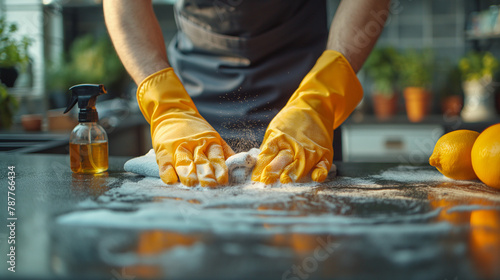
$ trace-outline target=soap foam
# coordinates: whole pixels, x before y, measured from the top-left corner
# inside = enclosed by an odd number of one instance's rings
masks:
[[[234,186],[234,185],[247,184],[251,182],[251,174],[257,162],[257,158],[261,150],[253,148],[246,152],[241,152],[229,157],[226,161],[226,165],[228,169],[229,185]],[[129,172],[148,177],[160,178],[158,165],[157,165],[155,153],[152,148],[147,154],[128,160],[124,165],[124,170]],[[336,176],[336,167],[333,163],[328,175],[331,179]],[[303,183],[311,182],[311,175],[309,174],[300,181]],[[201,187],[198,183],[197,187]]]
[[[374,175],[373,178],[378,179],[391,181],[395,181],[404,183],[425,182],[443,182],[441,181],[455,182],[455,181],[446,177],[434,169],[430,169],[425,167],[415,166],[401,165],[387,170],[378,175]]]
[[[361,178],[343,177],[331,178],[325,183],[320,184],[316,182],[266,185],[257,182],[247,181],[241,184],[213,189],[200,187],[188,188],[180,184],[166,185],[159,178],[147,177],[137,182],[125,181],[121,186],[110,189],[94,201],[89,199],[80,203],[75,211],[59,216],[56,222],[63,224],[103,227],[148,229],[155,228],[187,232],[198,231],[209,231],[220,234],[268,234],[295,231],[310,233],[332,233],[359,234],[376,231],[388,233],[395,230],[401,230],[400,223],[405,223],[405,230],[411,231],[426,230],[431,232],[449,230],[449,226],[438,224],[407,223],[413,221],[428,221],[439,215],[441,208],[431,210],[412,206],[422,204],[422,197],[411,195],[415,191],[426,194],[423,199],[437,200],[441,199],[470,201],[471,197],[490,202],[487,206],[476,205],[472,208],[451,208],[447,211],[469,211],[500,206],[500,194],[478,182],[453,181],[442,176],[437,171],[424,167],[399,166],[384,171],[378,174]],[[365,203],[398,203],[402,208],[415,207],[403,215],[383,213],[374,213],[367,216],[345,215],[351,211],[354,204],[361,205]],[[392,181],[406,184],[390,184]]]

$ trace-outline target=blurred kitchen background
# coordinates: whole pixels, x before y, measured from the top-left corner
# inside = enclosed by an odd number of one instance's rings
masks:
[[[427,161],[438,138],[449,130],[468,129],[481,131],[492,124],[500,122],[500,102],[498,70],[500,55],[500,0],[394,0],[391,5],[391,15],[371,57],[358,75],[365,91],[365,97],[354,113],[336,133],[335,148],[335,159],[345,161],[418,163]],[[144,154],[151,148],[149,127],[139,111],[135,97],[136,87],[121,65],[109,40],[104,22],[101,0],[0,0],[0,16],[2,23],[0,65],[0,76],[4,86],[0,87],[0,152],[13,153],[69,153],[67,144],[70,132],[76,124],[74,108],[68,116],[62,114],[67,102],[66,90],[72,85],[80,83],[104,83],[108,89],[108,95],[98,98],[99,121],[108,131],[110,156],[136,156]],[[170,40],[176,32],[172,6],[175,0],[153,0],[166,40]],[[340,0],[328,0],[328,12],[330,21]],[[12,85],[9,79],[13,68],[20,74]],[[371,33],[369,29],[357,35],[360,42]],[[18,47],[18,54],[8,45],[8,41]],[[27,46],[28,56],[23,56],[23,48]],[[215,0],[214,4],[223,4],[225,0]]]

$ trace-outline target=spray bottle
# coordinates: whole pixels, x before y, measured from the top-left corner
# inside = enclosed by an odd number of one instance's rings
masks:
[[[77,102],[80,110],[78,119],[79,123],[73,130],[70,136],[69,146],[70,148],[70,158],[71,170],[76,173],[99,173],[108,170],[108,139],[105,130],[97,123],[98,119],[98,114],[95,106],[97,97],[102,94],[106,94],[106,90],[103,85],[89,84],[74,85],[68,90],[72,93],[72,97],[64,113],[70,111]]]

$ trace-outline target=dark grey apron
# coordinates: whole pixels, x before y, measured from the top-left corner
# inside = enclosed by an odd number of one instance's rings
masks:
[[[270,121],[286,103],[321,54],[325,50],[328,33],[325,0],[224,0],[179,0],[175,6],[176,21],[179,31],[168,47],[169,60],[202,115],[235,150],[243,150],[258,146]]]

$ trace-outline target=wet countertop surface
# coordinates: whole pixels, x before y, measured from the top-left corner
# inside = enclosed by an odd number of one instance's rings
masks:
[[[111,158],[109,172],[98,175],[77,175],[70,172],[68,156],[1,154],[0,159],[0,215],[5,224],[15,221],[14,239],[11,228],[4,226],[0,233],[0,246],[2,254],[2,268],[0,278],[7,279],[15,277],[34,279],[70,278],[117,279],[165,278],[176,279],[368,279],[500,279],[500,191],[488,187],[479,182],[454,181],[444,177],[431,166],[365,163],[337,163],[338,175],[321,184],[306,184],[265,186],[251,183],[214,190],[194,189],[165,185],[158,179],[144,177],[123,171],[123,164],[128,158]],[[8,271],[10,246],[7,241],[15,239],[15,272]],[[7,196],[15,197],[14,214],[9,216]],[[8,194],[8,185],[14,179],[16,188],[14,194]],[[10,176],[8,166],[14,166],[15,177]]]

